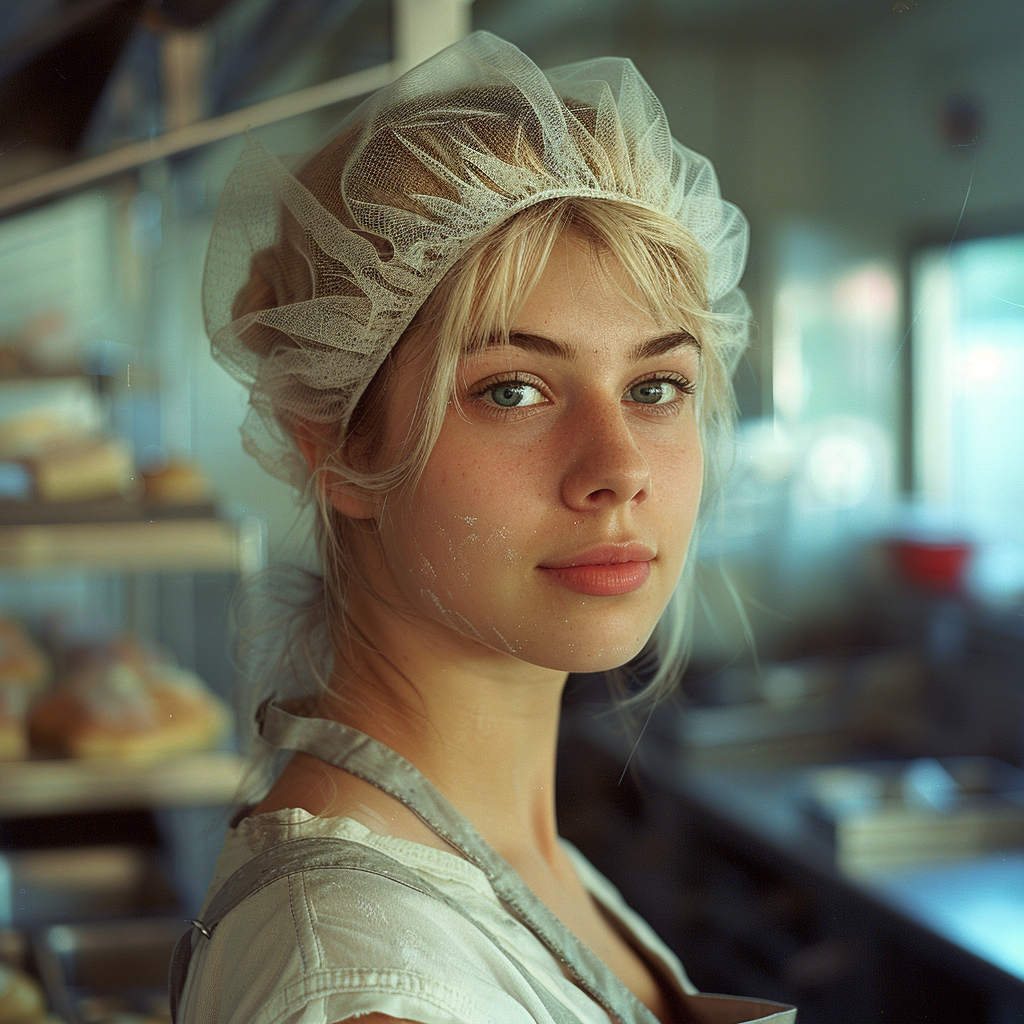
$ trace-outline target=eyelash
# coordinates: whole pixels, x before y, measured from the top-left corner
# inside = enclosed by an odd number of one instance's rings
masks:
[[[503,407],[482,401],[487,394],[499,386],[510,384],[531,386],[544,394],[545,390],[541,381],[529,374],[510,373],[487,379],[473,391],[470,397],[478,401],[489,416],[504,417],[521,411],[531,406],[519,407],[515,406]],[[627,392],[643,384],[664,382],[672,384],[682,395],[693,396],[696,392],[696,384],[684,375],[673,372],[663,372],[650,374],[635,381],[627,388]],[[669,415],[675,412],[682,399],[678,398],[670,402],[661,404],[634,403],[657,415]]]

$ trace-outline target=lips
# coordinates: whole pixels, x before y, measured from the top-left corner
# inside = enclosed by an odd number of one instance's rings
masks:
[[[561,559],[544,563],[540,568],[553,569],[599,565],[617,565],[630,562],[650,562],[655,556],[655,552],[646,545],[636,542],[621,544],[614,544],[598,546],[578,554]]]
[[[547,579],[572,591],[592,596],[616,596],[630,593],[640,588],[650,576],[650,564],[656,555],[653,550],[639,542],[620,545],[605,545],[537,567]]]

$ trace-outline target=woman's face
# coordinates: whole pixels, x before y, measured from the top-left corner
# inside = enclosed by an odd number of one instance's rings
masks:
[[[379,523],[384,579],[371,570],[390,601],[390,613],[410,617],[442,642],[562,671],[596,671],[617,667],[639,652],[652,632],[680,576],[700,498],[703,464],[692,393],[700,368],[699,347],[685,331],[664,329],[621,292],[630,287],[619,264],[568,234],[558,242],[540,280],[513,324],[512,345],[495,345],[463,358],[459,366],[457,392],[416,489],[389,496]],[[413,341],[398,353],[388,404],[388,443],[401,445],[422,384],[423,349]]]

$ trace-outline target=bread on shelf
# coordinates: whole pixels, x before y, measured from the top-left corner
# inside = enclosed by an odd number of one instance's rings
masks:
[[[212,493],[209,477],[198,465],[178,458],[171,458],[159,468],[144,469],[142,474],[145,497],[153,501],[177,505],[199,504],[210,501]]]
[[[36,981],[24,972],[0,963],[0,1024],[45,1024],[49,1019],[42,989]]]
[[[33,478],[36,496],[46,501],[72,501],[128,493],[132,488],[135,470],[131,452],[127,444],[121,440],[96,436],[67,438],[49,442],[25,460]]]
[[[130,493],[135,483],[135,467],[131,449],[125,441],[107,436],[107,417],[95,388],[82,374],[72,377],[0,380],[0,496],[8,500],[66,502]]]
[[[32,751],[39,755],[57,757],[102,757],[145,761],[179,753],[219,747],[230,730],[231,718],[227,707],[217,699],[193,672],[150,658],[134,644],[122,644],[106,657],[93,657],[72,671],[51,691],[36,701],[30,711],[28,722]]]

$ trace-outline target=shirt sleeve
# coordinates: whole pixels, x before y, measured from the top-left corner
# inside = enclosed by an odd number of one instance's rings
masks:
[[[244,901],[220,922],[211,939],[197,948],[183,1001],[182,1024],[332,1024],[374,1012],[428,1024],[553,1024],[552,1019],[515,963],[475,925],[446,904],[398,882],[365,872],[313,870],[281,878]]]

